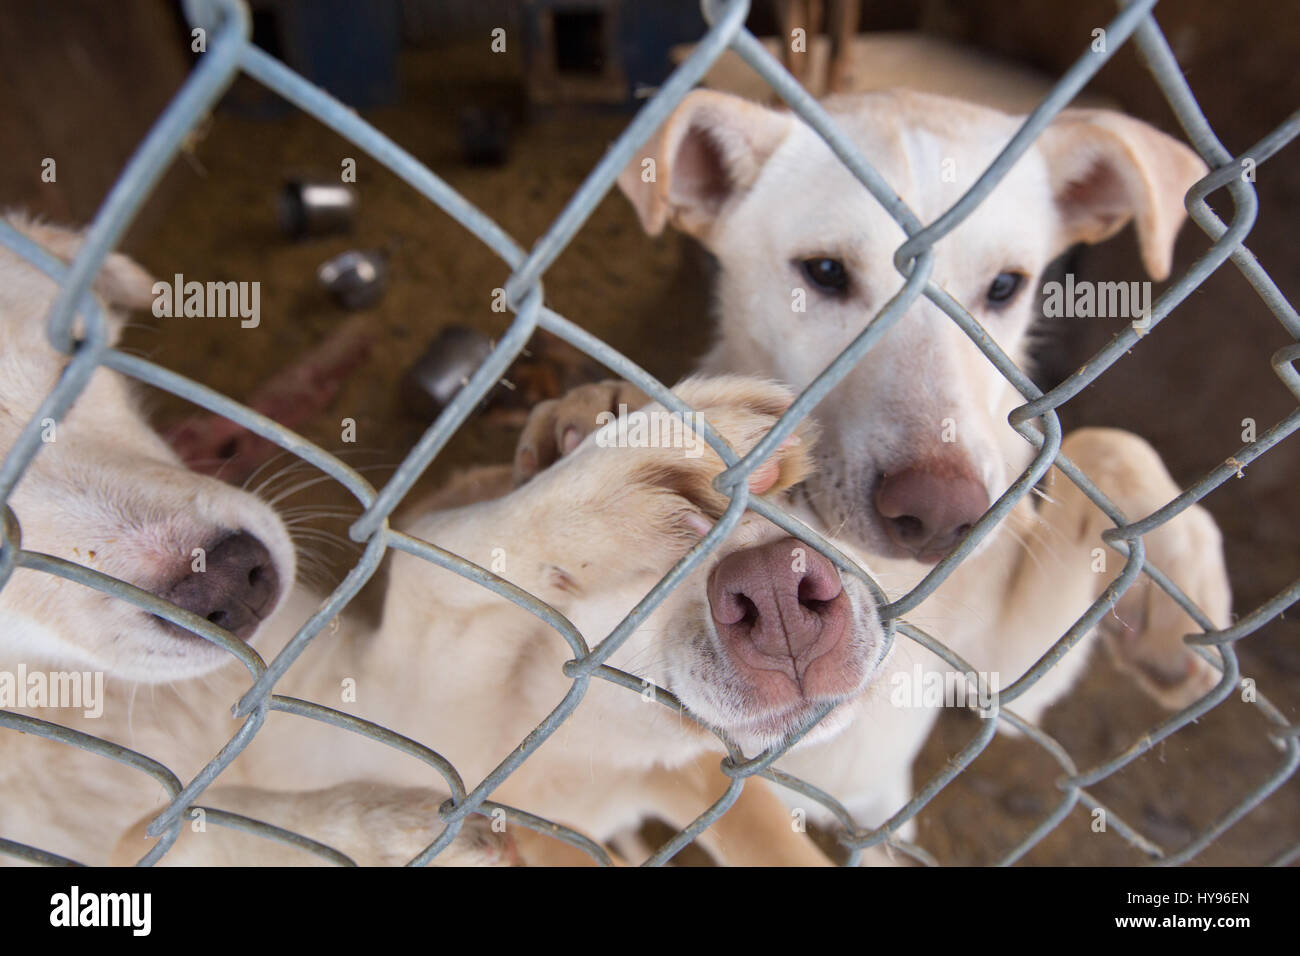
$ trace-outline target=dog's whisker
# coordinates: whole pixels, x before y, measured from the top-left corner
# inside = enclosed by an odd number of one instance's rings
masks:
[[[353,521],[359,516],[359,512],[341,509],[335,512],[322,511],[313,509],[309,511],[285,517],[286,526],[293,527],[313,524],[318,521],[329,521],[333,520],[344,521]]]
[[[260,483],[251,489],[247,489],[248,481],[245,482],[245,487],[250,493],[263,498],[270,493],[271,486],[276,482],[296,474],[310,470],[311,466],[306,462],[296,458],[276,470],[263,479]],[[286,452],[280,457],[290,454]]]
[[[318,475],[312,478],[302,480],[284,489],[278,490],[274,496],[267,499],[267,503],[273,507],[285,500],[308,489],[327,482],[336,481],[331,475]]]
[[[282,450],[268,458],[260,464],[246,477],[240,486],[243,490],[248,490],[253,481],[267,469],[287,456],[291,456],[294,454],[286,450]],[[295,456],[294,460],[303,464],[307,464]],[[252,492],[256,494],[262,486],[260,486]]]

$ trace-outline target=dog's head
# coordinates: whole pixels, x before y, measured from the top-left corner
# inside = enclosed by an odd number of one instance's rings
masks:
[[[717,259],[720,330],[707,368],[769,376],[802,390],[842,351],[904,283],[892,260],[905,233],[814,132],[795,116],[714,91],[691,93],[618,181],[651,235],[671,224],[699,239]],[[823,521],[878,554],[936,561],[951,549],[1022,468],[1029,446],[1005,421],[1017,401],[1003,378],[961,330],[931,302],[921,297],[816,410],[824,430],[818,475],[808,484],[810,502]],[[935,246],[931,280],[965,307],[1009,356],[1020,361],[1045,267],[1073,244],[1104,241],[1134,219],[1144,264],[1155,279],[1169,275],[1175,236],[1185,217],[1182,196],[1206,169],[1190,149],[1144,123],[1108,110],[1066,110],[1054,121],[983,202]],[[837,123],[923,223],[934,221],[963,195],[1015,133],[1023,119],[944,97],[894,90],[832,99],[825,105]]]
[[[127,381],[115,373],[99,368],[62,421],[45,423],[42,445],[8,501],[20,524],[24,549],[63,558],[137,585],[250,641],[295,577],[294,550],[283,523],[265,503],[242,491],[189,471],[144,420]],[[202,675],[230,659],[225,651],[120,599],[38,570],[17,569],[0,592],[0,651],[9,660],[50,662],[100,670],[130,680],[164,681]],[[57,292],[55,283],[21,258],[0,247],[0,456],[7,454],[69,361],[45,339],[44,319]],[[151,280],[143,270],[120,254],[109,255],[94,285],[115,339],[123,322],[117,307],[145,307],[151,300]],[[71,260],[80,243],[78,234],[11,215],[9,222],[59,258]]]
[[[828,705],[835,708],[804,740],[822,739],[844,726],[848,703],[863,691],[879,668],[886,646],[872,593],[860,578],[841,574],[826,556],[750,510],[728,536],[685,576],[612,657],[610,663],[673,692],[692,714],[751,752],[778,742]],[[584,634],[604,635],[709,531],[726,510],[729,500],[712,485],[724,466],[720,458],[656,403],[633,413],[633,422],[608,424],[531,484],[565,515],[546,521],[565,530],[550,543],[555,553],[564,556],[563,589],[546,598],[569,610]],[[790,391],[759,379],[730,376],[688,381],[674,390],[741,455],[762,439],[791,401]],[[807,476],[812,466],[814,427],[805,424],[749,476],[750,494],[781,502],[788,490]],[[633,741],[645,735],[647,710],[619,689],[610,722],[629,719],[623,728]],[[664,436],[688,436],[679,448]],[[677,722],[664,711],[659,719],[676,728]]]

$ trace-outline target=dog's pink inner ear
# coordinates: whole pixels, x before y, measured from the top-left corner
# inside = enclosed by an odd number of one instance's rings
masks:
[[[671,194],[674,202],[686,201],[710,215],[716,214],[726,200],[732,188],[731,176],[726,166],[720,145],[700,127],[693,127],[682,140],[676,159]]]
[[[1103,238],[1118,230],[1133,212],[1133,202],[1121,177],[1112,165],[1098,156],[1081,174],[1068,180],[1058,194],[1057,202],[1067,226],[1079,230],[1087,242],[1092,237]]]

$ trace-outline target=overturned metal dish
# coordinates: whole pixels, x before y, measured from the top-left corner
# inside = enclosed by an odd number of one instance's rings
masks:
[[[317,277],[320,284],[341,307],[351,310],[361,309],[373,304],[381,297],[387,286],[387,257],[381,250],[351,250],[334,257],[322,264],[317,271]]]
[[[493,346],[491,340],[484,333],[466,326],[453,325],[444,327],[403,376],[401,388],[404,402],[412,414],[429,419],[435,418],[452,400],[491,353]],[[486,407],[502,387],[498,384],[489,391],[480,407]]]

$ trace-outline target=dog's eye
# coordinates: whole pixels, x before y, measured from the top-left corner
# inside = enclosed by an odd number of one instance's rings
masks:
[[[848,273],[843,263],[836,259],[825,257],[802,260],[801,267],[808,280],[824,293],[841,296],[846,293],[849,283]]]
[[[989,302],[999,304],[1008,302],[1016,293],[1020,289],[1025,277],[1022,273],[1014,272],[1003,272],[998,275],[989,286],[986,297]]]

